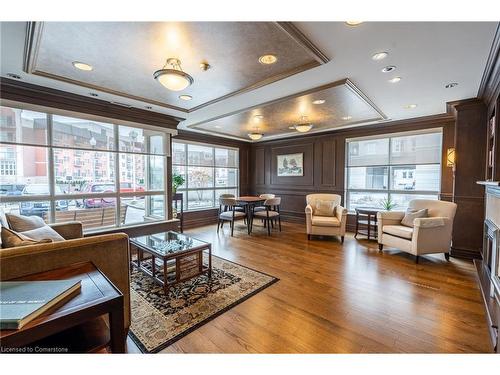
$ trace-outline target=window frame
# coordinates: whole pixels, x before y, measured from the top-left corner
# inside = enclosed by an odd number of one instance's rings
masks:
[[[349,213],[354,213],[355,211],[349,207],[349,197],[350,193],[355,193],[376,194],[380,193],[385,194],[389,198],[393,195],[412,195],[419,196],[426,195],[439,197],[441,193],[442,167],[443,137],[443,127],[426,129],[415,131],[392,133],[388,133],[374,136],[350,138],[346,139],[345,144],[345,205]],[[393,139],[418,135],[425,135],[428,134],[441,134],[440,154],[439,163],[413,163],[395,164],[391,163],[392,149]],[[392,188],[393,180],[393,167],[419,166],[422,165],[435,165],[439,166],[439,179],[438,184],[439,188],[437,191],[431,190],[398,190]],[[358,166],[349,166],[349,143],[359,141],[368,140],[371,139],[388,139],[388,164],[374,164]],[[376,167],[384,167],[388,169],[387,182],[387,189],[353,189],[349,188],[349,177],[350,168],[357,167],[371,168]]]
[[[175,167],[179,167],[184,168],[185,174],[185,187],[177,189],[177,193],[184,193],[184,197],[183,201],[184,207],[183,206],[184,212],[192,212],[210,210],[218,208],[218,198],[216,195],[216,191],[229,190],[236,190],[236,194],[238,197],[240,190],[240,168],[239,163],[240,159],[239,148],[214,144],[191,141],[179,140],[172,138],[171,157],[172,155],[172,175]],[[212,169],[213,177],[212,186],[201,188],[189,188],[188,167],[193,167],[208,168]],[[188,147],[189,144],[211,148],[213,161],[211,165],[195,164],[189,164]],[[189,191],[212,191],[213,206],[207,207],[194,208],[189,209]],[[216,169],[231,169],[237,171],[236,186],[216,187]],[[237,158],[235,167],[229,166],[217,166],[215,157],[216,149],[222,149],[235,151]],[[174,163],[174,143],[183,145],[185,158],[185,163]]]
[[[46,143],[41,145],[22,141],[18,142],[0,141],[0,145],[19,147],[27,146],[46,149],[47,155],[47,178],[49,191],[49,195],[29,195],[1,196],[2,203],[12,203],[48,201],[50,206],[47,213],[48,223],[56,223],[56,202],[60,200],[70,200],[94,198],[115,198],[115,225],[103,229],[134,227],[150,223],[146,222],[138,222],[127,224],[120,223],[121,199],[135,197],[145,197],[145,217],[153,218],[155,222],[168,221],[168,211],[170,206],[168,200],[168,158],[170,154],[170,148],[171,132],[150,125],[134,123],[107,118],[98,119],[78,113],[66,113],[62,114],[43,108],[34,109],[10,103],[1,107],[24,111],[34,111],[45,115],[47,124]],[[56,149],[90,152],[97,152],[113,154],[114,160],[114,166],[113,170],[115,191],[107,193],[82,193],[56,194],[57,183],[55,173],[56,162],[54,156]],[[63,146],[54,143],[53,116],[62,116],[77,119],[110,124],[113,128],[114,146],[113,150]],[[147,158],[161,156],[163,160],[163,189],[128,192],[120,192],[121,177],[120,172],[120,155],[143,155]],[[136,128],[156,132],[155,136],[161,135],[163,139],[163,149],[161,154],[155,154],[148,152],[142,152],[120,151],[119,126]],[[149,196],[163,196],[163,217],[151,213],[151,207],[149,207]],[[146,164],[145,178],[150,184],[149,165],[149,160]],[[150,151],[151,136],[147,137],[148,147],[146,151]],[[98,232],[102,229],[85,230],[85,233]],[[16,123],[13,127],[17,127]]]

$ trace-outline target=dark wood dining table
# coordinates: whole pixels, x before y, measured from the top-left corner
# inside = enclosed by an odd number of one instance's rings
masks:
[[[263,198],[262,198],[258,196],[241,196],[235,198],[237,202],[240,206],[244,207],[247,215],[247,228],[248,234],[250,234],[252,230],[253,218],[253,209],[257,204],[262,203],[267,199]]]

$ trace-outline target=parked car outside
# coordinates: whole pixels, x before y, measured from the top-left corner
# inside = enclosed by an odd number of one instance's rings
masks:
[[[22,195],[22,193],[25,187],[25,184],[1,184],[0,187],[0,196],[13,196]]]
[[[43,218],[45,213],[50,210],[50,202],[45,200],[40,201],[28,202],[20,202],[20,214],[27,216],[38,216]],[[30,184],[26,185],[22,193],[23,196],[48,196],[50,193],[48,184]],[[58,200],[55,207],[57,211],[62,211],[68,209],[68,200]],[[55,186],[55,195],[63,195],[64,193],[60,187]]]
[[[86,198],[81,200],[77,200],[77,206],[83,206],[86,208],[93,208],[110,207],[115,206],[115,198],[111,197],[101,198],[95,197],[97,198]],[[115,183],[86,183],[80,192],[84,194],[87,193],[113,193],[115,190]],[[120,193],[135,192],[144,192],[144,187],[138,187],[134,190],[131,182],[121,182],[120,185]]]

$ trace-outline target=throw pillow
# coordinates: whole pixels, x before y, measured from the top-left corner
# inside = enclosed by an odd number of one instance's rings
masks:
[[[14,231],[5,227],[2,227],[1,230],[2,248],[6,248],[32,245],[42,243],[49,243],[53,241],[50,239],[44,239],[40,241],[32,240],[20,233]]]
[[[17,232],[24,232],[30,230],[39,228],[45,226],[46,224],[42,218],[37,216],[25,216],[7,213],[5,214],[10,229]]]
[[[414,227],[414,219],[419,218],[423,218],[428,217],[428,210],[426,209],[417,210],[413,209],[407,209],[407,210],[404,217],[400,223],[404,226],[410,227]]]
[[[51,227],[47,225],[38,228],[18,233],[32,240],[39,241],[43,240],[48,239],[52,240],[53,242],[64,241],[65,239]]]
[[[316,200],[316,203],[314,211],[314,215],[319,216],[334,216],[334,211],[335,209],[334,202],[332,201]]]

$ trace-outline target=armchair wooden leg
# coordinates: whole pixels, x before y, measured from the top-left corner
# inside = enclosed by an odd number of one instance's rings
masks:
[[[384,244],[380,243],[378,244],[379,252],[382,252],[383,250],[383,245]]]
[[[281,231],[281,218],[282,217],[278,216],[279,228],[280,233]]]
[[[344,237],[346,236],[341,236],[341,242],[343,245],[344,241]]]
[[[450,254],[448,253],[444,253],[444,254],[446,261],[449,261],[450,258]]]
[[[418,254],[415,258],[415,263],[418,264],[419,262],[419,258]]]
[[[307,236],[308,240],[311,240],[311,236],[309,233]]]

